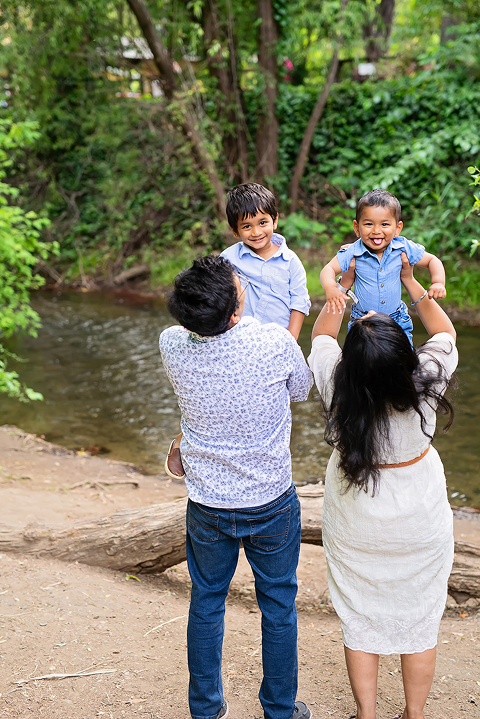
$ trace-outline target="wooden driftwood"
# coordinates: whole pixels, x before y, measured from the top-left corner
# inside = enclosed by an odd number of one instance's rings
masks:
[[[137,509],[121,510],[107,517],[81,520],[71,524],[53,528],[37,523],[30,524],[22,529],[0,524],[0,552],[12,552],[79,562],[93,566],[98,566],[135,573],[153,573],[160,572],[185,560],[185,522],[186,498],[174,502]],[[480,598],[480,546],[457,541],[455,545],[455,560],[449,583],[449,593],[461,604],[471,597]],[[323,485],[308,485],[298,488],[302,509],[302,542],[317,545],[322,545],[322,523]]]
[[[52,528],[39,523],[32,523],[21,529],[0,524],[0,551],[22,553],[84,563],[90,565],[135,572],[160,572],[185,560],[185,516],[186,500],[182,499],[175,502],[136,509],[120,510],[107,517],[82,520],[63,526]]]

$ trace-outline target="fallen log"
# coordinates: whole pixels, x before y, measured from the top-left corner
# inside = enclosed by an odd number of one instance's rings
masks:
[[[31,523],[22,529],[0,524],[0,551],[27,554],[83,563],[88,565],[135,572],[160,572],[185,560],[185,520],[186,498],[169,504],[153,505],[144,508],[120,510],[107,517],[82,520],[59,527],[51,527],[38,523]]]
[[[43,556],[135,573],[158,573],[186,560],[185,535],[185,524],[186,498],[171,503],[118,511],[107,517],[82,520],[60,527],[51,527],[38,523],[32,523],[21,529],[0,523],[0,552],[10,552]],[[471,598],[480,598],[480,546],[456,540],[455,545],[455,559],[449,582],[449,592],[459,604]],[[322,523],[323,485],[308,485],[297,489],[302,507],[302,542],[317,545],[322,545]]]
[[[149,265],[143,264],[135,266],[123,271],[117,275],[113,279],[113,283],[116,285],[120,285],[128,281],[136,278],[142,275],[150,274],[150,270]]]

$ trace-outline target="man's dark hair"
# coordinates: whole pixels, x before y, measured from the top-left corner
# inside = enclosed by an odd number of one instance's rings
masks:
[[[274,222],[278,214],[277,204],[273,193],[261,185],[254,183],[245,183],[236,186],[228,193],[226,211],[228,222],[231,228],[236,232],[238,231],[238,225],[239,221],[244,220],[249,216],[254,216],[260,212],[263,212],[270,215]]]
[[[391,193],[382,189],[374,189],[361,197],[357,204],[356,213],[356,220],[358,222],[365,207],[384,207],[389,209],[394,216],[397,223],[401,221],[401,206],[399,200]]]
[[[239,306],[237,286],[234,280],[234,267],[227,259],[217,256],[209,255],[195,259],[191,267],[181,272],[175,279],[173,292],[168,301],[168,310],[179,323],[186,328],[202,336],[213,336],[226,332],[231,316]]]

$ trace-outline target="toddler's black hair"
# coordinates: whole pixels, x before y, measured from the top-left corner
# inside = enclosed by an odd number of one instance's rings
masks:
[[[365,207],[384,207],[389,209],[394,216],[397,223],[401,221],[401,206],[399,200],[391,193],[382,189],[375,189],[363,195],[357,203],[356,212],[356,220],[358,222]]]
[[[228,222],[231,228],[236,232],[238,231],[238,222],[250,216],[254,216],[262,211],[272,217],[273,221],[277,219],[278,212],[276,199],[272,192],[263,186],[256,183],[245,183],[236,186],[228,193],[226,211]]]

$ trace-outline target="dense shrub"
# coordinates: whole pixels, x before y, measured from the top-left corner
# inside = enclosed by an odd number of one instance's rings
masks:
[[[406,235],[428,246],[428,250],[445,253],[453,249],[469,250],[473,238],[479,234],[477,217],[465,218],[471,206],[471,192],[466,166],[477,163],[480,152],[480,137],[478,133],[478,109],[480,105],[480,84],[457,71],[425,71],[417,76],[362,83],[345,82],[335,87],[314,137],[310,159],[303,182],[303,191],[308,198],[315,196],[317,204],[337,216],[337,222],[364,192],[377,186],[388,189],[399,197],[407,223]],[[285,192],[302,134],[316,98],[313,88],[298,86],[283,86],[278,112],[282,119],[280,139],[281,178]]]

